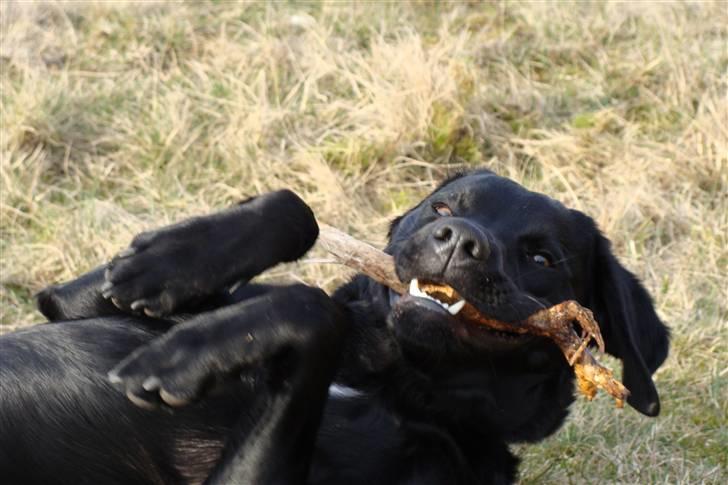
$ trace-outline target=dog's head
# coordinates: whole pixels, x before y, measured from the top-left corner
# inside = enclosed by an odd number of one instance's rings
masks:
[[[631,393],[628,403],[642,413],[653,417],[659,413],[659,399],[651,375],[664,360],[668,349],[668,332],[655,313],[650,297],[636,278],[619,263],[611,251],[609,243],[601,234],[592,219],[544,195],[529,191],[509,179],[481,170],[451,178],[415,207],[393,222],[387,251],[394,256],[399,277],[411,284],[410,294],[401,298],[391,293],[389,322],[401,346],[410,354],[436,356],[437,360],[462,359],[475,355],[507,353],[528,347],[535,337],[496,331],[464,321],[457,316],[458,305],[445,305],[422,294],[420,286],[429,282],[449,285],[487,317],[506,322],[520,322],[538,310],[571,299],[591,309],[600,325],[608,352],[623,361],[623,382]]]

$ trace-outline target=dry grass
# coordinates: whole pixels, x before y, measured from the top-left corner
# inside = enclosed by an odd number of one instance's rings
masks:
[[[623,261],[644,279],[674,336],[671,356],[656,377],[663,399],[663,415],[652,421],[629,410],[615,411],[605,399],[589,405],[578,401],[568,425],[546,442],[523,448],[522,483],[728,483],[728,307],[728,127],[726,6],[708,1],[687,3],[497,3],[461,5],[422,4],[288,5],[212,3],[163,5],[106,3],[60,4],[2,3],[0,218],[0,320],[5,328],[40,321],[30,295],[47,284],[68,279],[108,259],[142,229],[231,204],[242,196],[284,186],[298,190],[324,220],[380,244],[389,218],[411,204],[451,170],[483,164],[593,215],[614,243]],[[303,280],[330,288],[344,277],[342,269],[309,262],[275,269],[271,277]]]

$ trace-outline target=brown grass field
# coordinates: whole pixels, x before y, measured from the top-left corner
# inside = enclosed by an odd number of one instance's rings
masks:
[[[621,260],[644,280],[673,335],[671,355],[656,375],[664,412],[658,419],[646,419],[630,409],[615,410],[607,397],[575,404],[569,421],[556,435],[537,445],[521,446],[521,484],[608,483],[728,483],[728,33],[728,5],[724,2],[560,2],[281,4],[210,2],[183,4],[101,2],[35,4],[1,2],[0,85],[0,332],[39,322],[32,294],[50,283],[67,280],[111,258],[140,230],[230,205],[244,196],[282,187],[292,187],[312,205],[321,219],[381,246],[389,220],[417,200],[451,171],[483,165],[592,215],[613,242]],[[305,261],[275,269],[263,278],[304,281],[331,289],[350,274],[315,252]]]

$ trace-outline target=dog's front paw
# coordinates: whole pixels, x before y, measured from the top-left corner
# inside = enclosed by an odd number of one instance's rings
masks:
[[[173,313],[186,303],[191,303],[212,291],[218,283],[219,271],[214,268],[214,260],[205,264],[204,260],[209,250],[209,229],[203,222],[192,220],[184,223],[153,231],[144,232],[135,237],[129,248],[121,252],[108,264],[105,274],[106,280],[101,289],[103,297],[109,299],[120,309],[135,312],[143,313],[153,317],[165,316]]]
[[[150,343],[137,349],[109,372],[108,377],[111,383],[125,392],[128,398],[140,407],[153,408],[162,403],[175,407],[186,405],[201,395],[207,383],[213,379],[220,370],[209,350],[205,347],[203,334],[194,328],[180,328],[179,331],[173,331],[154,340]]]

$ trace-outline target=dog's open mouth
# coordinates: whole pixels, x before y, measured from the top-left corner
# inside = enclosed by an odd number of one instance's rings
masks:
[[[429,310],[442,312],[443,316],[449,315],[456,323],[466,326],[468,335],[473,332],[483,333],[503,339],[510,340],[519,340],[527,338],[526,334],[487,327],[473,320],[471,316],[462,311],[467,302],[458,293],[455,289],[448,285],[429,281],[420,281],[415,278],[410,281],[408,294],[401,296],[390,289],[390,301],[393,306],[402,298],[415,299]]]
[[[409,287],[409,294],[415,297],[428,299],[438,304],[452,315],[455,316],[462,310],[466,303],[465,299],[461,298],[453,288],[447,285],[441,285],[433,283],[423,283],[421,289],[419,279],[411,279]]]

